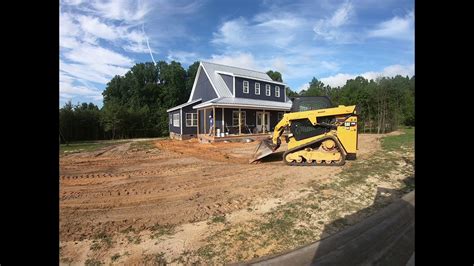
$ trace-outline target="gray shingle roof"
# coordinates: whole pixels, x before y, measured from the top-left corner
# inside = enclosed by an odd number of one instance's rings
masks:
[[[273,81],[266,73],[242,68],[224,65],[207,62],[201,61],[201,63],[209,77],[211,82],[214,86],[218,93],[220,97],[233,97],[233,88],[229,88],[222,78],[218,72],[230,73],[231,75],[240,76],[259,79],[270,82],[275,83],[284,84],[282,83]]]
[[[245,98],[224,97],[220,97],[197,105],[192,108],[197,109],[203,107],[214,106],[218,105],[219,106],[235,106],[255,108],[260,108],[286,110],[290,110],[293,103],[289,100],[286,102],[278,102],[274,101],[260,100]]]
[[[184,103],[180,105],[173,107],[169,109],[167,109],[167,112],[171,112],[172,111],[177,110],[183,107],[196,103],[202,100],[200,97],[199,99],[197,99],[193,101]]]

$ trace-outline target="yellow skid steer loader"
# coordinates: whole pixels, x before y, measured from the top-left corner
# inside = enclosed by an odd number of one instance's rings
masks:
[[[285,114],[281,121],[276,125],[271,138],[262,141],[258,144],[253,157],[250,161],[250,163],[256,162],[273,153],[281,146],[281,137],[286,128],[290,131],[286,139],[289,148],[283,154],[283,162],[289,165],[313,166],[315,165],[332,166],[339,166],[344,164],[346,159],[355,159],[358,146],[357,113],[355,105],[349,106],[340,105],[335,108],[329,98],[325,96],[319,96],[315,97],[297,97],[292,99],[293,101],[291,112]]]

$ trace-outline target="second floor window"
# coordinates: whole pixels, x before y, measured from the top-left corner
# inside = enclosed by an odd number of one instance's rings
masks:
[[[247,81],[243,81],[243,93],[247,93],[248,95],[249,91],[249,82]]]
[[[267,84],[266,87],[266,96],[271,96],[271,88],[269,84]]]
[[[276,97],[280,97],[280,87],[279,86],[275,86],[275,95]]]
[[[260,95],[260,83],[255,83],[255,95]]]

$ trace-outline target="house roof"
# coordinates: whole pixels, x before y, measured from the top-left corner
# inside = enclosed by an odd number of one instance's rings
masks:
[[[227,97],[221,97],[219,98],[213,99],[197,105],[193,106],[193,109],[195,109],[213,106],[224,106],[246,108],[267,109],[286,110],[290,110],[293,103],[289,100],[286,102],[280,102],[263,100],[259,100],[247,98]]]
[[[233,97],[233,88],[229,88],[222,78],[222,75],[238,76],[239,77],[250,78],[279,84],[286,85],[286,84],[272,80],[266,73],[258,71],[252,70],[236,67],[201,61],[201,63],[213,86],[214,86],[219,97]]]
[[[191,102],[187,102],[177,106],[173,107],[169,109],[167,109],[167,112],[169,112],[177,110],[189,105],[196,103],[202,100],[200,97],[199,99],[197,99]]]

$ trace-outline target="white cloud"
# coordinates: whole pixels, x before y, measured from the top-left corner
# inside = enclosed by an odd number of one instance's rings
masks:
[[[81,0],[62,0],[61,2],[64,4],[73,6],[75,5],[79,5],[83,3],[85,1]]]
[[[243,18],[237,19],[225,22],[219,29],[218,32],[213,34],[214,36],[213,43],[222,44],[226,44],[238,46],[245,44],[244,40],[248,40],[246,33],[250,31],[246,30],[248,26],[248,22]]]
[[[82,86],[74,85],[75,79],[66,73],[62,71],[60,73],[60,97],[63,101],[72,100],[73,98],[78,96],[88,98],[97,101],[102,99],[102,95],[101,91],[93,87],[89,86]]]
[[[284,59],[279,57],[273,60],[271,67],[271,69],[277,71],[281,73],[286,73],[288,70],[288,66]]]
[[[347,80],[356,78],[357,76],[361,76],[369,80],[371,79],[375,80],[379,77],[393,77],[397,75],[408,76],[410,77],[414,75],[414,64],[408,65],[400,65],[396,64],[398,65],[393,65],[386,67],[381,71],[378,72],[372,71],[359,74],[355,74],[339,73],[335,75],[319,79],[323,82],[323,83],[332,87],[344,86]]]
[[[307,90],[309,87],[309,83],[304,83],[304,84],[300,86],[300,87],[296,89],[296,92],[301,92],[303,90]]]
[[[347,2],[343,4],[342,5],[342,6],[338,8],[334,14],[328,21],[329,25],[333,27],[339,27],[345,24],[349,21],[351,13],[352,11],[353,13],[353,7],[351,3]]]
[[[339,70],[340,67],[339,66],[336,62],[321,61],[320,64],[322,68],[330,71],[335,71]]]
[[[129,69],[124,67],[115,66],[104,64],[85,64],[67,63],[60,60],[60,70],[65,72],[77,79],[82,79],[82,80],[105,84],[115,75],[122,75],[126,73]]]
[[[64,53],[64,57],[69,60],[84,64],[100,64],[109,65],[126,66],[130,66],[133,64],[133,60],[123,55],[108,49],[103,48],[103,47],[87,45],[82,45],[74,49]]]
[[[368,36],[371,37],[381,37],[397,39],[413,39],[414,35],[414,15],[413,10],[403,17],[399,17],[397,16],[389,20],[382,22],[376,26],[373,30],[369,31]]]
[[[147,14],[152,10],[150,3],[147,1],[120,0],[119,1],[103,0],[97,0],[92,3],[95,12],[100,16],[108,19],[117,20],[128,22],[137,22],[142,21]]]
[[[314,33],[316,39],[322,39],[327,41],[331,41],[339,43],[345,43],[350,42],[354,40],[354,35],[348,32],[341,29],[341,27],[348,24],[353,16],[355,12],[353,7],[351,3],[347,2],[342,4],[334,13],[330,18],[322,19],[318,20],[315,24],[313,28]]]
[[[212,55],[211,58],[206,60],[211,62],[238,67],[250,69],[260,71],[264,71],[262,66],[255,60],[254,56],[250,53],[244,53],[238,52],[238,53],[222,55]]]
[[[97,17],[83,16],[79,16],[77,19],[80,25],[82,30],[86,33],[88,33],[100,38],[107,40],[115,40],[120,37],[116,28],[110,25],[108,25],[100,21]]]
[[[80,32],[80,29],[78,24],[76,23],[71,15],[67,13],[61,13],[60,16],[60,26],[59,24],[60,32],[60,43],[63,38],[73,38],[79,36]]]
[[[180,63],[189,64],[193,63],[195,61],[199,60],[197,53],[193,52],[179,51],[169,51],[168,54],[167,59],[170,61],[174,60],[180,62]]]
[[[212,43],[229,47],[250,47],[261,46],[281,48],[287,48],[296,38],[295,36],[301,31],[308,22],[294,14],[286,13],[281,14],[277,19],[274,14],[264,13],[259,13],[252,20],[248,20],[242,17],[232,20],[224,22],[219,28],[218,31],[213,33]]]
[[[321,78],[320,81],[322,81],[324,84],[329,85],[332,87],[344,86],[347,80],[355,78],[355,77],[359,75],[355,75],[339,73],[338,74],[324,78]]]

